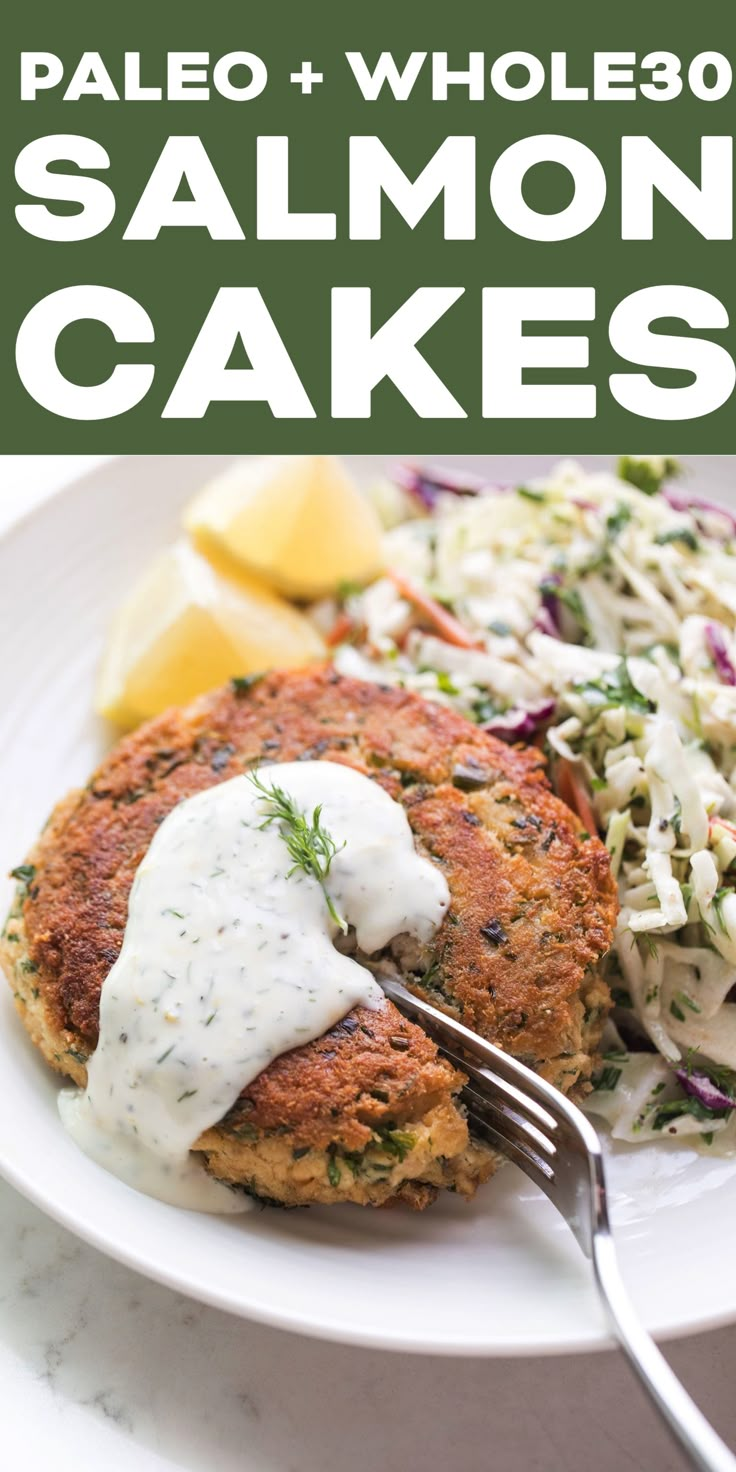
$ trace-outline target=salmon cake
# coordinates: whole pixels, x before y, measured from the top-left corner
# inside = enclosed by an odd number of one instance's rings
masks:
[[[14,872],[19,885],[0,949],[20,1014],[33,1040],[53,1067],[84,1087],[87,1061],[97,1043],[101,986],[121,951],[133,878],[163,819],[184,799],[249,770],[276,763],[311,760],[345,763],[378,784],[404,808],[418,852],[440,867],[450,891],[450,908],[432,944],[422,945],[405,935],[396,937],[380,959],[413,989],[528,1064],[565,1091],[586,1088],[610,999],[596,965],[611,943],[617,900],[605,848],[551,792],[538,750],[507,747],[455,713],[410,693],[344,677],[327,666],[240,680],[143,725],[114,748],[85,787],[59,804],[29,859]],[[499,1162],[487,1145],[470,1137],[459,1094],[464,1078],[439,1056],[432,1041],[388,1002],[377,1011],[357,1007],[323,1037],[279,1056],[250,1083],[223,1119],[194,1143],[211,1175],[264,1200],[286,1205],[347,1201],[375,1205],[400,1202],[423,1208],[443,1186],[469,1197]],[[340,945],[365,963],[351,932]]]

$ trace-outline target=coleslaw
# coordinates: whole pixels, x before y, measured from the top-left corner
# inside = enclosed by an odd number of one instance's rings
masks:
[[[615,473],[589,473],[573,462],[560,463],[544,478],[520,486],[494,487],[443,472],[401,468],[396,484],[379,486],[375,499],[391,529],[386,532],[387,575],[314,610],[334,649],[335,664],[345,673],[411,689],[454,708],[502,739],[544,742],[555,789],[606,842],[619,886],[620,912],[614,946],[603,965],[615,1002],[606,1051],[586,1107],[608,1119],[615,1137],[632,1142],[677,1136],[710,1151],[736,1152],[736,521],[729,511],[683,492],[674,463],[658,457],[626,457]]]

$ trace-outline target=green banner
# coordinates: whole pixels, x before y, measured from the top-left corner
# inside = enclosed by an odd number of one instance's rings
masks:
[[[33,0],[4,19],[3,450],[97,451],[398,450],[411,441],[425,452],[666,450],[673,453],[734,450],[732,167],[734,11],[720,2],[687,9],[659,3],[479,5],[478,0],[360,5],[332,0],[273,0],[267,5],[130,2],[118,7]]]

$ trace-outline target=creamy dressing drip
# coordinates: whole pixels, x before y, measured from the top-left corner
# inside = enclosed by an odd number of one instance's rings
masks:
[[[383,993],[368,971],[333,946],[337,929],[317,879],[293,867],[278,823],[262,828],[268,804],[248,776],[240,776],[182,801],[161,824],[134,878],[122,951],[101,989],[99,1045],[89,1061],[87,1090],[64,1090],[60,1097],[61,1118],[78,1145],[93,1159],[137,1189],[177,1205],[220,1213],[244,1210],[248,1199],[211,1179],[190,1149],[202,1133],[222,1119],[247,1085],[280,1054],[322,1036],[355,1006],[382,1007]],[[446,882],[437,868],[416,853],[405,811],[371,780],[344,765],[309,761],[260,768],[261,783],[280,786],[307,816],[321,803],[323,824],[338,846],[325,886],[338,911],[355,929],[359,949],[370,955],[404,932],[428,943],[436,932],[450,903]]]

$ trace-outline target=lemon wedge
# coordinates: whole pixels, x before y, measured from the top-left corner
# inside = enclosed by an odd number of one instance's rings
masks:
[[[381,524],[373,507],[361,493],[339,460],[329,456],[286,456],[239,462],[204,487],[185,512],[185,526],[201,549],[222,548],[242,566],[280,592],[299,599],[316,599],[335,591],[342,582],[365,582],[381,568]]]
[[[229,566],[223,558],[207,559],[187,542],[181,540],[158,556],[132,591],[116,617],[100,671],[95,702],[98,713],[129,727],[173,705],[185,702],[234,676],[303,665],[324,655],[323,643],[310,621],[276,595]]]

